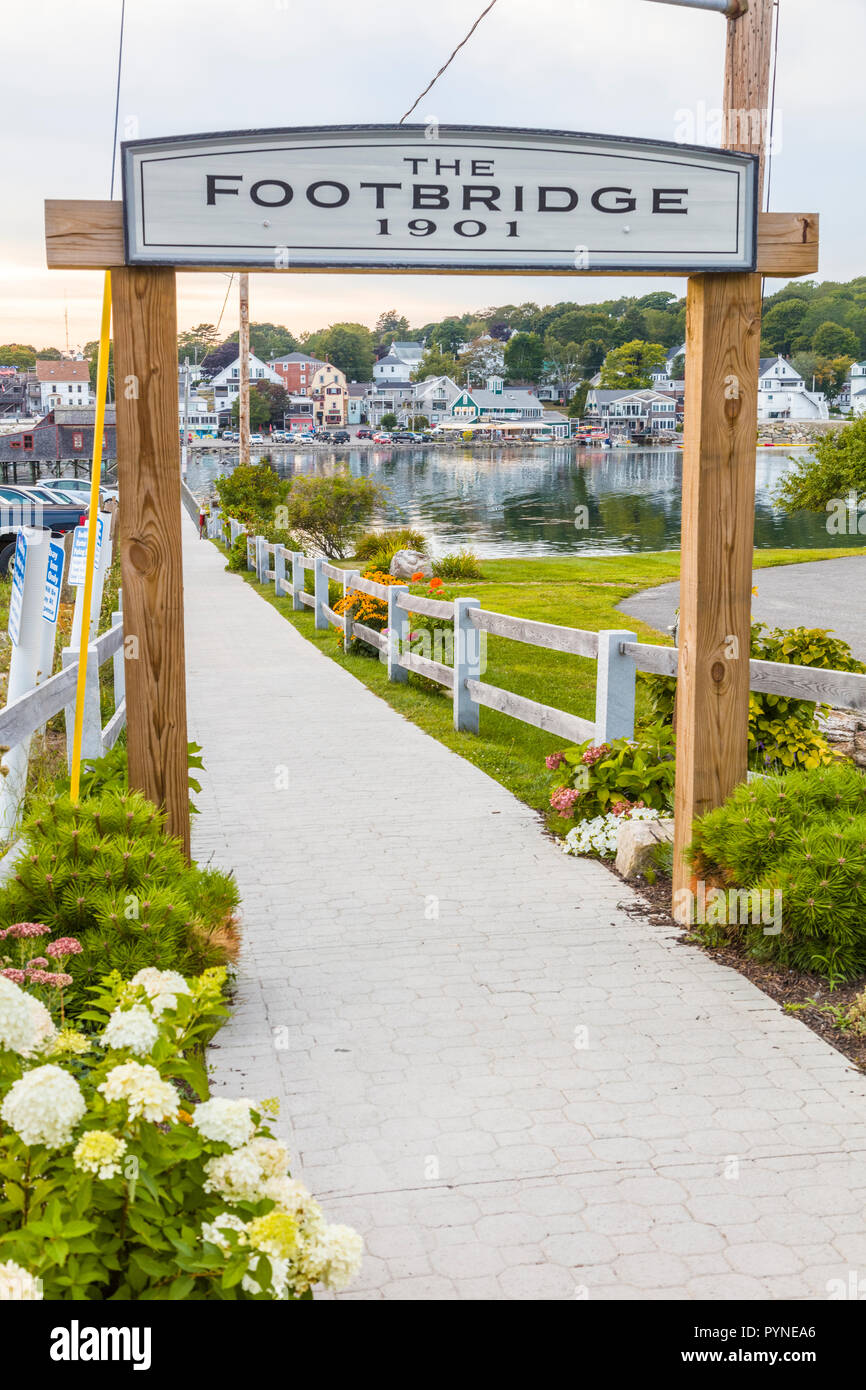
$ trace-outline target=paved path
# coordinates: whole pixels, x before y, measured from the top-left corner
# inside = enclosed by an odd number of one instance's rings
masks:
[[[827,1297],[827,1282],[866,1268],[866,1084],[837,1053],[737,975],[623,910],[634,897],[600,864],[566,858],[541,834],[535,816],[497,784],[403,719],[303,639],[236,576],[184,520],[191,735],[203,744],[207,768],[193,840],[197,855],[236,869],[244,901],[244,945],[237,1007],[211,1054],[216,1086],[255,1096],[279,1095],[296,1168],[331,1216],[363,1231],[368,1252],[360,1281],[342,1298],[390,1299],[750,1298]]]
[[[847,641],[860,659],[866,659],[866,559],[866,555],[755,570],[752,583],[759,589],[752,606],[753,617],[772,626],[801,626],[830,628]],[[663,632],[673,623],[680,600],[680,582],[673,582],[640,592],[620,603],[619,610]]]

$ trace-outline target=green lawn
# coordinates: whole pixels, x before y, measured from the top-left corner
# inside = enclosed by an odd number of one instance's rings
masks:
[[[679,551],[607,557],[483,560],[483,581],[454,581],[447,585],[448,596],[476,596],[486,609],[594,631],[604,628],[629,627],[641,640],[669,645],[669,637],[618,611],[615,605],[636,591],[679,578]],[[337,631],[316,632],[311,611],[293,612],[290,598],[274,598],[273,586],[259,586],[250,572],[242,577],[272,603],[303,635],[421,728],[478,766],[538,810],[548,806],[549,774],[543,764],[544,755],[562,746],[562,740],[491,710],[481,709],[479,736],[453,731],[451,692],[431,693],[411,673],[407,684],[388,683],[385,665],[374,655],[343,655]],[[488,636],[486,682],[587,718],[594,717],[596,664],[590,660]],[[829,550],[762,550],[755,553],[756,568],[862,554],[863,547]],[[638,717],[645,707],[638,682]]]

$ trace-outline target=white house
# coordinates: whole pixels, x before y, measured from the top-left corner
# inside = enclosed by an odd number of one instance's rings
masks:
[[[670,378],[673,373],[673,367],[677,357],[685,357],[686,351],[686,343],[684,342],[670,349],[664,365],[665,369],[665,375]]]
[[[461,392],[458,386],[449,376],[431,376],[420,382],[415,383],[414,397],[415,401],[415,413],[426,417],[431,425],[435,425],[450,411],[452,403]]]
[[[388,383],[393,380],[406,381],[419,365],[424,352],[424,345],[416,342],[394,342],[386,355],[374,364],[373,373],[376,383]]]
[[[807,392],[805,381],[787,360],[780,355],[775,358],[765,358],[760,361],[757,417],[759,422],[775,420],[816,420],[829,418],[829,409],[824,392]]]
[[[612,435],[674,434],[677,422],[677,401],[675,396],[650,388],[621,389],[617,390],[593,387],[588,391],[584,413],[586,423],[604,427]]]
[[[36,382],[39,392],[39,407],[42,413],[47,413],[59,406],[79,407],[90,405],[94,399],[90,390],[89,363],[83,359],[65,360],[47,360],[37,359],[36,364]]]
[[[849,386],[850,396],[850,409],[856,417],[866,415],[866,360],[852,364],[850,372]]]
[[[239,357],[214,376],[210,384],[214,395],[214,406],[217,413],[221,413],[231,409],[240,392],[240,361]],[[250,352],[249,357],[249,376],[251,389],[259,382],[266,381],[285,387],[284,379],[274,370]]]
[[[505,388],[502,377],[490,376],[486,389],[464,388],[452,401],[447,423],[454,424],[464,421],[468,423],[486,423],[542,420],[545,412],[542,403],[534,393],[526,389]]]

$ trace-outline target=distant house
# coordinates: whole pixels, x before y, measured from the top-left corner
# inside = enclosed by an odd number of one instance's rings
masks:
[[[541,420],[544,414],[543,404],[531,390],[505,388],[502,377],[490,376],[486,389],[463,388],[452,402],[448,419],[451,424],[464,420],[469,423]]]
[[[95,415],[95,406],[57,407],[32,427],[19,431],[0,434],[0,462],[11,464],[37,462],[78,461],[89,463],[92,458]],[[103,458],[107,461],[117,460],[115,405],[106,405],[103,444]]]
[[[268,366],[279,375],[286,390],[293,395],[308,396],[314,373],[325,364],[323,360],[301,352],[295,352],[269,359]]]
[[[813,420],[829,418],[829,409],[824,393],[807,391],[804,379],[784,357],[780,355],[774,358],[765,358],[760,360],[757,419],[760,423],[775,420]]]
[[[347,384],[347,397],[346,401],[347,411],[346,423],[350,425],[361,425],[367,417],[366,401],[373,384],[352,382]]]
[[[415,413],[426,417],[431,425],[437,424],[450,410],[452,403],[461,392],[458,386],[449,376],[431,376],[420,382],[415,383],[414,396]]]
[[[233,405],[240,392],[240,361],[239,356],[213,377],[209,385],[214,397],[214,413],[224,420],[229,416]],[[268,381],[281,386],[286,385],[278,373],[252,353],[249,353],[249,376],[251,389],[259,382]]]
[[[373,373],[375,384],[389,383],[394,380],[402,381],[407,380],[420,364],[424,351],[424,345],[416,342],[396,342],[391,345],[387,354],[374,364]]]
[[[87,407],[92,401],[90,386],[89,363],[83,359],[38,360],[35,365],[36,382],[39,390],[38,406],[42,414],[58,407]]]
[[[588,390],[584,413],[585,423],[606,429],[610,435],[653,435],[674,434],[677,422],[677,400],[674,395],[651,388],[639,388],[614,390],[593,387]]]
[[[866,415],[866,360],[852,364],[850,372],[849,385],[849,404],[851,410],[856,417]]]
[[[669,350],[664,366],[665,371],[665,375],[669,378],[673,376],[674,363],[678,357],[685,357],[686,353],[686,343],[684,342]]]
[[[409,415],[415,413],[415,384],[408,379],[389,381],[379,379],[372,384],[366,398],[366,410],[370,424],[375,427],[380,426],[384,414],[394,414],[405,421]]]

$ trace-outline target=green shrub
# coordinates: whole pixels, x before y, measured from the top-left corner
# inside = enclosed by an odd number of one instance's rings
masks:
[[[725,921],[723,935],[757,957],[828,977],[832,983],[866,972],[866,777],[849,763],[838,763],[760,779],[737,787],[725,803],[696,822],[688,857],[697,880],[771,896],[780,893],[781,932],[768,932],[761,920]],[[715,941],[719,936],[719,925],[698,922],[697,930]]]
[[[306,544],[331,559],[341,559],[351,552],[358,530],[369,521],[384,489],[365,477],[354,477],[345,469],[330,476],[316,477],[301,474],[295,477],[284,508],[286,529],[298,534]]]
[[[409,549],[426,554],[428,550],[428,542],[422,533],[410,527],[391,530],[371,530],[364,533],[355,543],[355,558],[360,562],[379,561],[387,555],[387,562],[384,567],[387,570],[394,552],[401,549]],[[383,568],[379,563],[378,568]]]
[[[241,532],[236,537],[229,551],[229,558],[225,569],[234,572],[245,572],[248,567],[247,559],[248,555],[247,547],[248,543],[248,537],[246,532]]]
[[[137,792],[105,791],[75,805],[66,794],[38,801],[21,827],[25,848],[14,864],[12,876],[0,889],[0,929],[22,921],[43,924],[61,935],[76,938],[83,948],[67,965],[74,987],[69,1007],[74,1016],[85,1007],[84,988],[113,968],[130,975],[147,966],[192,973],[227,962],[237,949],[237,933],[231,916],[239,898],[232,878],[213,869],[205,872],[187,862],[177,841],[165,834],[165,816]]]
[[[226,1014],[221,1002],[225,972],[214,969],[195,980],[151,970],[126,983],[115,973],[104,977],[87,1012],[91,1033],[55,1028],[40,1002],[8,978],[0,978],[0,1173],[4,1182],[0,1213],[0,1284],[3,1298],[72,1301],[309,1299],[315,1282],[337,1290],[348,1285],[360,1262],[361,1238],[348,1227],[326,1225],[317,1202],[289,1174],[289,1154],[267,1127],[278,1106],[270,1100],[207,1098],[207,1079],[195,1052]]]
[[[279,477],[266,459],[256,464],[239,464],[230,472],[218,478],[215,485],[223,515],[250,526],[253,533],[260,531],[261,525],[274,524],[277,508],[284,504],[291,485],[290,481]]]
[[[661,811],[669,809],[673,792],[675,772],[674,751],[671,731],[663,726],[645,729],[635,740],[620,738],[597,746],[592,739],[549,756],[544,760],[554,775],[550,804],[566,821],[578,821],[607,813],[620,803],[638,804]]]
[[[749,767],[761,771],[817,767],[835,762],[835,755],[815,721],[818,704],[779,695],[750,692],[749,740]],[[751,628],[751,659],[845,671],[866,671],[866,665],[854,658],[846,641],[831,636],[827,630],[800,627],[791,629],[770,629],[755,621]],[[653,720],[671,723],[673,719],[676,678],[641,674],[640,679],[647,694]]]
[[[122,792],[128,790],[128,750],[126,744],[118,743],[101,758],[83,759],[80,783],[80,792],[82,800],[109,790]],[[194,742],[189,742],[187,755],[188,771],[203,770],[204,764],[201,755],[201,746]],[[68,777],[65,770],[56,783],[58,795],[68,787]],[[189,776],[189,787],[192,792],[200,793],[201,785],[193,776]],[[191,796],[189,806],[191,815],[199,813]]]
[[[469,550],[462,550],[456,553],[443,555],[433,562],[433,570],[435,575],[444,579],[453,580],[463,579],[468,580],[484,578],[477,556]]]

